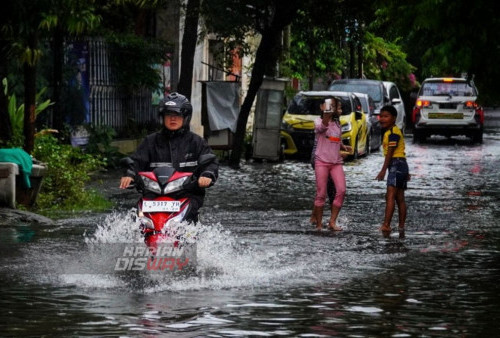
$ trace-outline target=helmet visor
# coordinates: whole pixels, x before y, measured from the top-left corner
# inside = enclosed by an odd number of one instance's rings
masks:
[[[183,116],[181,111],[179,108],[175,108],[163,107],[165,108],[161,108],[159,112],[160,112],[160,114],[167,116],[167,115],[172,116]]]

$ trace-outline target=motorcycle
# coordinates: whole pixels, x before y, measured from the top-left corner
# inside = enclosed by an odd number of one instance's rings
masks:
[[[191,203],[187,193],[197,188],[199,175],[204,167],[216,159],[215,154],[206,154],[199,156],[197,169],[193,172],[180,172],[171,167],[157,167],[153,171],[135,173],[135,186],[141,196],[137,203],[137,213],[140,223],[140,231],[144,237],[144,241],[152,257],[162,257],[164,263],[168,260],[168,265],[158,263],[159,269],[164,265],[164,269],[185,269],[188,263],[196,264],[196,239],[188,233],[182,231],[182,222],[185,222]],[[129,158],[124,158],[121,163],[130,168],[134,161]]]

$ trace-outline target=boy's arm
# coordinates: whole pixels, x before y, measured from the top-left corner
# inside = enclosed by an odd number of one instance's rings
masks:
[[[384,180],[387,169],[392,159],[394,152],[396,148],[394,147],[388,147],[383,166],[381,170],[377,176],[376,175],[376,179],[380,181],[383,180]]]

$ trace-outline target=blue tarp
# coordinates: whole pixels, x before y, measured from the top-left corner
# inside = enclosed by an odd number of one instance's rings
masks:
[[[16,163],[19,167],[22,180],[23,184],[23,188],[31,188],[30,176],[32,171],[33,163],[31,158],[29,154],[20,148],[5,148],[0,150],[0,162]]]

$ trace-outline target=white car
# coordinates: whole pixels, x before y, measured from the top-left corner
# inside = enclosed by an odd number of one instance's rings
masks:
[[[474,143],[482,143],[483,139],[483,133],[484,113],[483,108],[476,103],[478,92],[473,83],[463,78],[427,78],[421,85],[412,115],[412,120],[414,124],[413,138],[415,142],[423,142],[428,136],[435,135],[442,135],[448,137],[459,135],[464,135],[471,138]]]
[[[373,99],[367,94],[359,93],[353,92],[360,100],[363,110],[367,117],[367,124],[369,131],[369,151],[375,151],[379,149],[381,145],[382,141],[382,129],[377,114],[375,114],[375,103]]]
[[[389,99],[389,104],[393,105],[396,109],[398,111],[398,115],[396,120],[396,124],[403,133],[405,129],[406,125],[406,115],[404,103],[402,97],[398,88],[396,84],[392,82],[387,81],[383,81],[384,86],[386,89]]]

